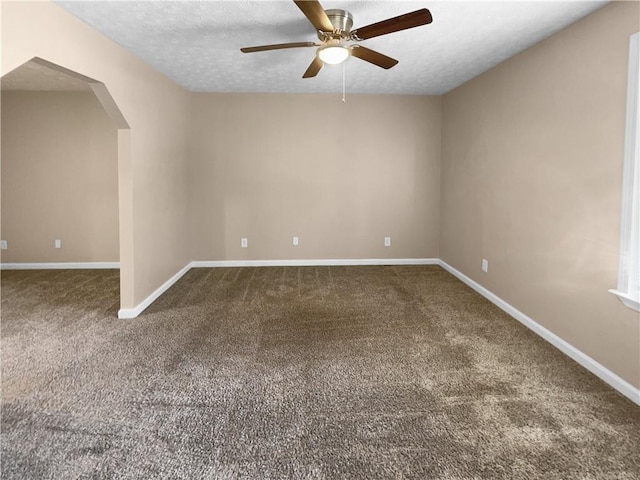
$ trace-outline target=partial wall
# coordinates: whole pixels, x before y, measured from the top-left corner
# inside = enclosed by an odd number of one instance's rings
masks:
[[[381,95],[350,95],[344,105],[337,95],[241,94],[194,94],[192,105],[191,158],[193,163],[192,190],[195,260],[359,259],[368,258],[438,258],[441,103],[440,97]],[[248,248],[241,248],[241,238],[248,238]],[[391,245],[385,248],[384,237],[391,237]],[[293,246],[293,236],[299,239],[299,245]]]
[[[189,93],[127,51],[51,2],[1,2],[2,74],[7,73],[35,56],[100,81],[105,85],[132,130],[118,132],[119,157],[120,249],[121,272],[124,276],[121,292],[121,307],[133,309],[191,261],[189,240],[184,234],[189,228],[188,221],[187,148]]]
[[[440,258],[636,387],[640,386],[640,322],[637,313],[625,307],[608,289],[615,287],[617,275],[626,88],[629,36],[640,29],[640,5],[636,2],[614,2],[444,96],[443,103],[443,132]],[[489,261],[488,273],[481,270],[482,258]]]

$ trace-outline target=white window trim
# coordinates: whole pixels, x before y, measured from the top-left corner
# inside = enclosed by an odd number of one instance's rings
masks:
[[[622,212],[620,235],[620,251],[619,268],[617,288],[609,291],[618,296],[627,307],[640,311],[640,135],[639,131],[640,125],[640,32],[630,36],[629,53],[629,63],[625,141],[623,173],[622,200]]]

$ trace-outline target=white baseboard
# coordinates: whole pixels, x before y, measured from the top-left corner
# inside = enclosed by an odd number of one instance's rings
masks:
[[[480,294],[530,329],[605,382],[638,405],[640,405],[640,390],[561,338],[538,323],[473,280],[440,259],[438,264]]]
[[[205,267],[209,268],[224,267],[255,267],[306,266],[371,266],[376,265],[380,266],[385,265],[439,265],[439,260],[435,258],[407,258],[403,259],[311,259],[289,260],[242,260],[220,261],[195,261],[190,264],[193,268]]]
[[[136,307],[128,309],[122,308],[118,311],[118,318],[123,319],[130,319],[135,318],[139,315],[151,304],[174,284],[192,268],[192,264],[190,262],[163,284],[139,304]]]
[[[119,269],[120,267],[119,262],[55,262],[51,263],[4,263],[0,264],[0,270],[30,270],[53,269]]]

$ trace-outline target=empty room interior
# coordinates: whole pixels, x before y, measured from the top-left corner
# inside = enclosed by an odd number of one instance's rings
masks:
[[[77,478],[516,479],[640,479],[640,237],[640,1],[429,2],[425,1],[1,1],[1,215],[0,219],[1,475],[3,479]]]

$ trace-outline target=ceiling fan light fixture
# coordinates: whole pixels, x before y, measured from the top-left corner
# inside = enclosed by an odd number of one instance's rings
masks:
[[[345,61],[349,56],[349,49],[343,46],[339,45],[332,44],[328,44],[323,46],[318,49],[318,56],[324,63],[329,64],[339,64]]]

